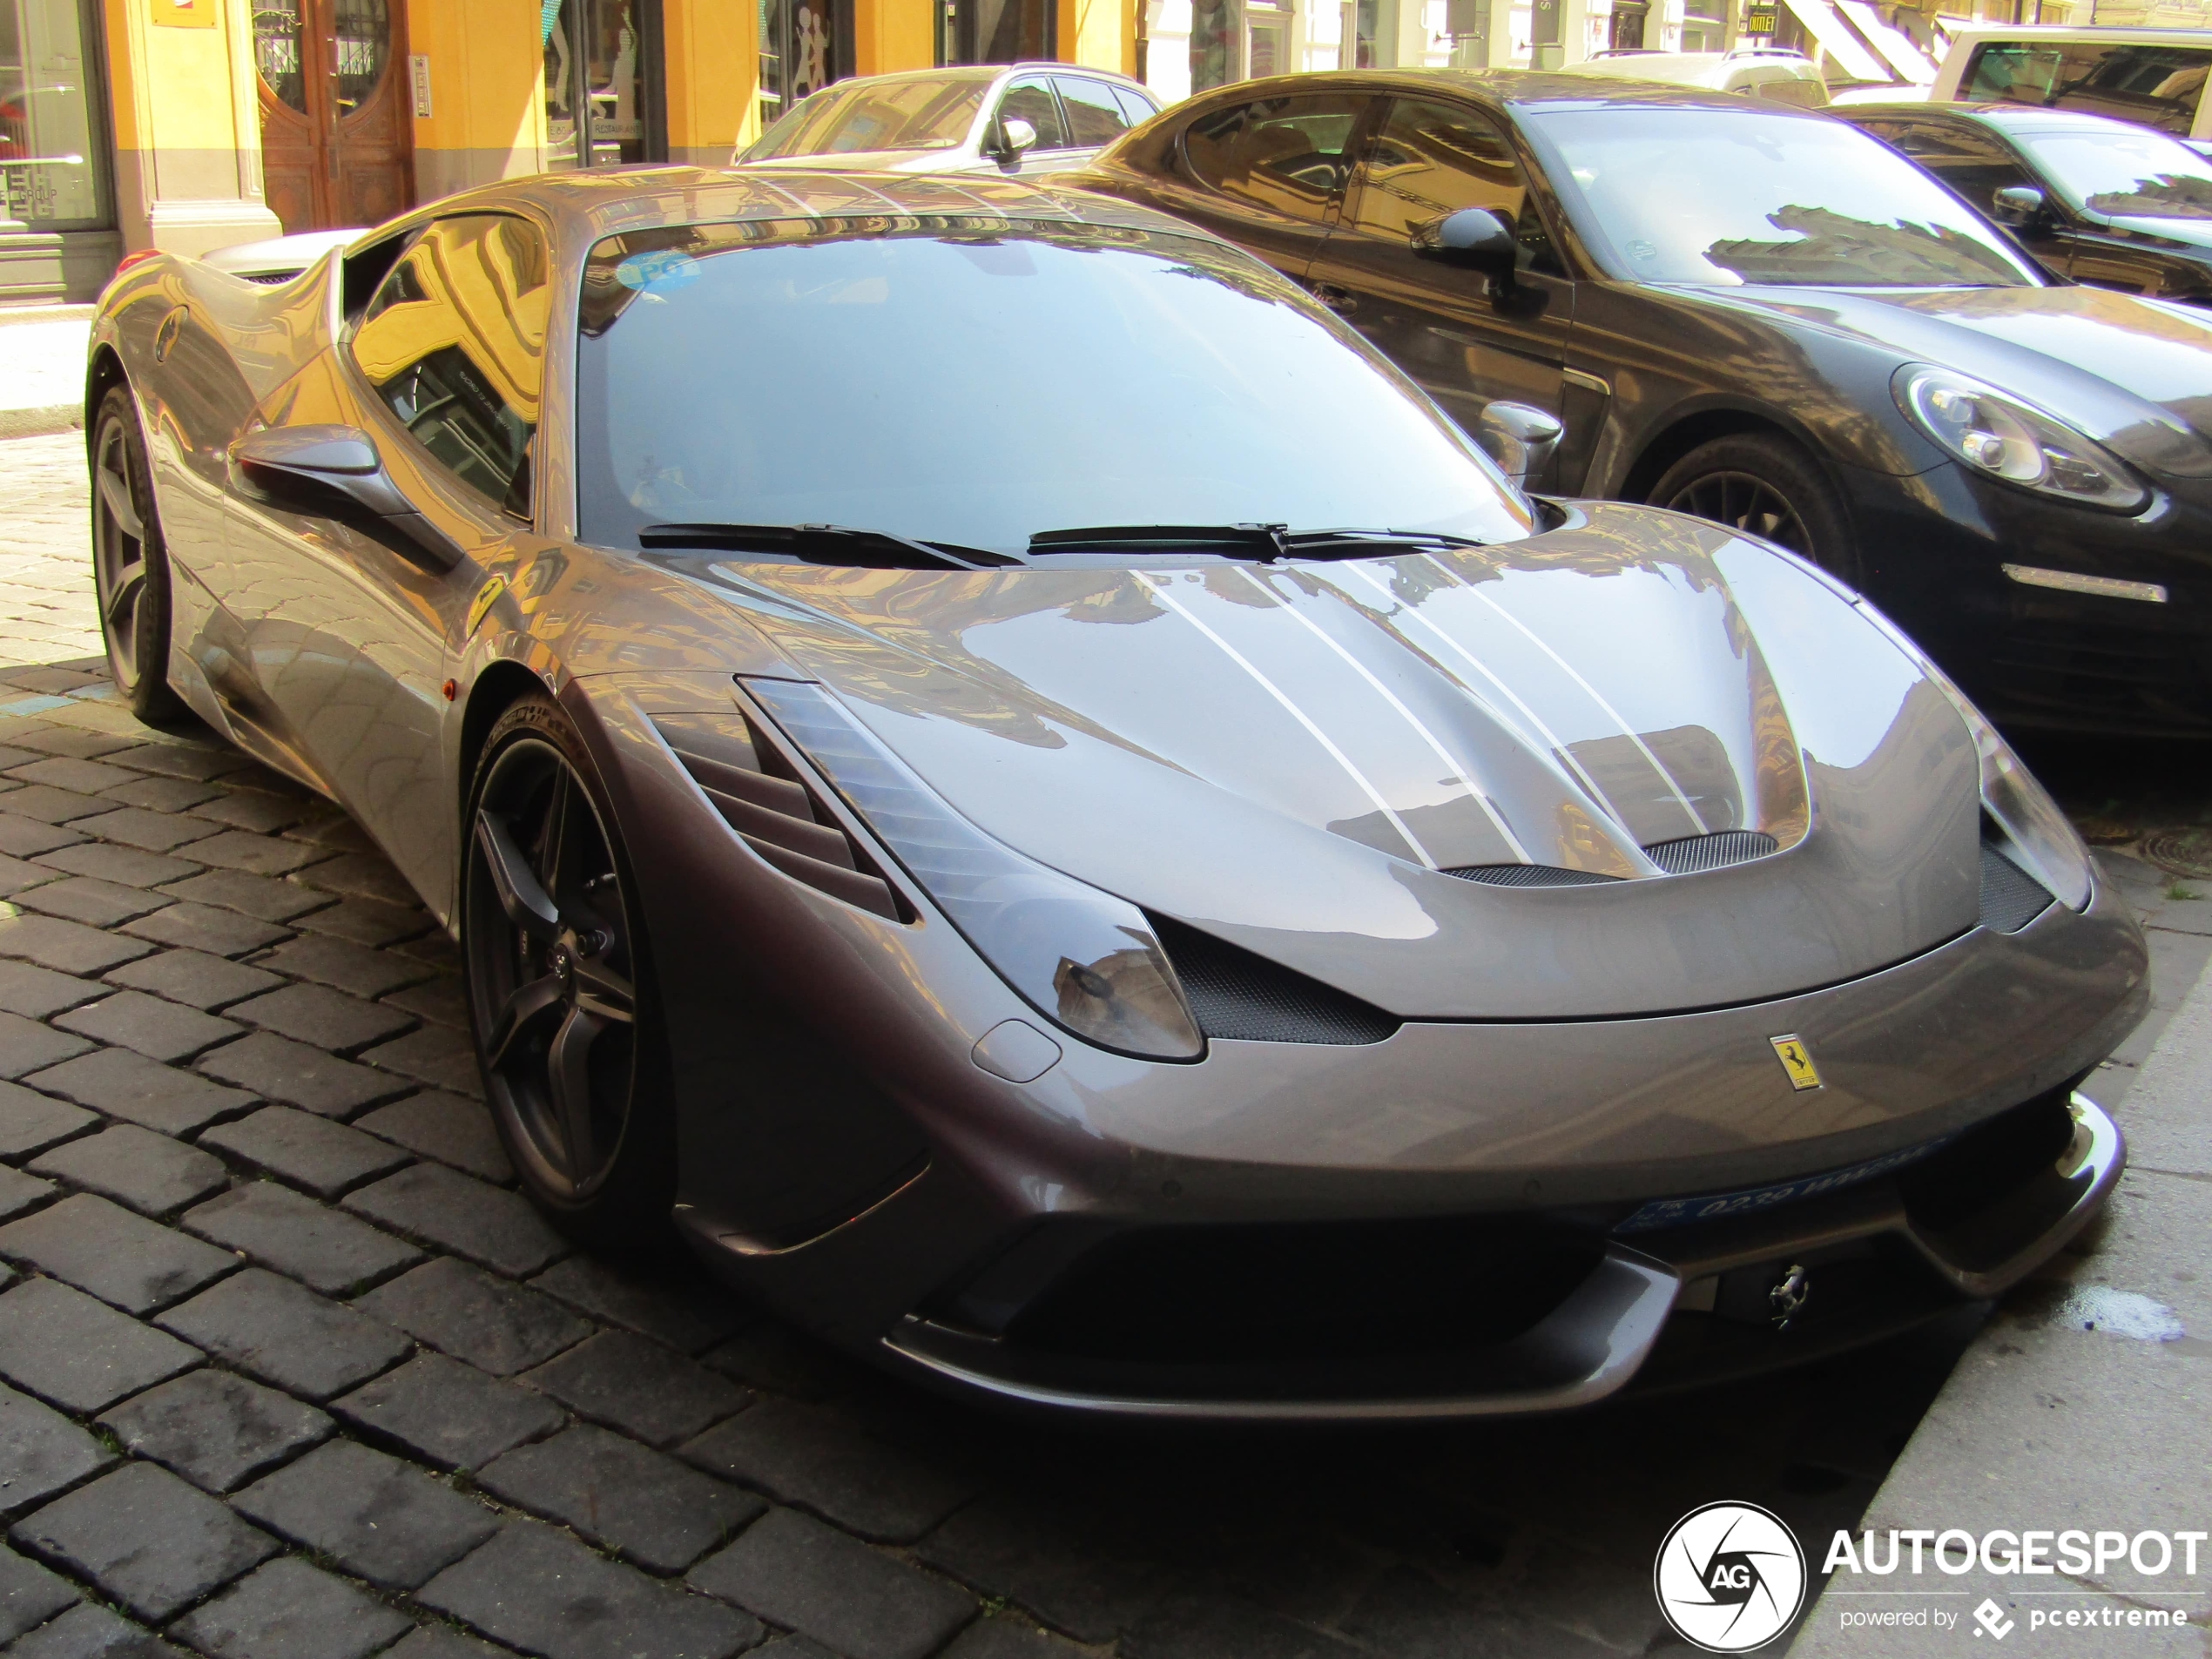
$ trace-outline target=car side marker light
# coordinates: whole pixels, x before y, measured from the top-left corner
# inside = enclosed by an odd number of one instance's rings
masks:
[[[2168,603],[2168,590],[2163,584],[2113,578],[2006,563],[2001,568],[2009,579],[2022,584],[2106,597],[2154,604]]]

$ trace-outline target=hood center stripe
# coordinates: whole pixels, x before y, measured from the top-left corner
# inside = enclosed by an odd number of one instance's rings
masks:
[[[1630,725],[1590,683],[1550,644],[1475,585],[1466,582],[1430,553],[1420,556],[1456,585],[1460,586],[1518,631],[1572,678],[1610,719],[1653,768],[1690,821],[1693,834],[1710,833],[1710,827],[1682,792],[1673,776]]]
[[[1141,570],[1131,574],[1166,606],[1203,634],[1264,690],[1325,749],[1389,822],[1424,867],[1433,871],[1440,867],[1372,783],[1315,722],[1252,663],[1168,591],[1166,585]]]
[[[1236,573],[1310,632],[1356,673],[1400,716],[1475,800],[1516,858],[1527,864],[1535,861],[1486,794],[1426,725],[1362,664],[1301,610],[1244,567],[1238,566]]]

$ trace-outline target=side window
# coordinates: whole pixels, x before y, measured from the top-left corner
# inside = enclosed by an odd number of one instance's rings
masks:
[[[1109,89],[1119,105],[1125,123],[1132,127],[1150,119],[1157,111],[1156,106],[1133,88],[1113,84]]]
[[[2111,44],[2093,41],[1988,41],[1976,47],[1957,95],[1966,101],[2004,101],[2087,111],[2182,136],[2188,132],[2212,64],[2212,49],[2153,44]]]
[[[1080,147],[1103,146],[1119,136],[1129,125],[1109,85],[1083,78],[1062,77],[1055,80],[1066,111],[1071,144]]]
[[[537,423],[549,303],[547,250],[538,229],[518,217],[478,214],[437,219],[420,233],[395,263],[367,307],[350,344],[354,361],[386,405],[435,460],[464,483],[513,514],[527,515],[529,502],[529,448]]]
[[[1023,80],[1010,85],[1001,99],[997,118],[1001,122],[1016,118],[1031,123],[1037,133],[1036,151],[1068,148],[1070,143],[1050,85],[1042,80]]]
[[[1277,97],[1208,113],[1184,131],[1183,146],[1187,162],[1197,179],[1227,196],[1290,218],[1318,222],[1348,181],[1352,139],[1368,99],[1359,94],[1324,93]]]
[[[1399,99],[1368,148],[1350,222],[1372,237],[1403,246],[1414,231],[1466,207],[1488,208],[1516,230],[1522,268],[1558,274],[1562,268],[1536,207],[1518,157],[1505,137],[1484,118],[1463,105]]]
[[[1965,123],[1927,119],[1904,119],[1878,129],[1877,133],[1983,212],[1989,211],[1997,189],[2032,182],[2024,167],[1999,139]]]

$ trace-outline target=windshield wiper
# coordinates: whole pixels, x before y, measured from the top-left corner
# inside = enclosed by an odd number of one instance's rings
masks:
[[[1439,532],[1382,529],[1333,528],[1291,532],[1284,524],[1238,523],[1207,526],[1164,525],[1089,528],[1040,532],[1031,536],[1028,548],[1032,555],[1074,552],[1123,551],[1141,552],[1230,550],[1249,553],[1264,562],[1275,562],[1295,556],[1323,553],[1331,549],[1379,545],[1415,544],[1468,549],[1487,544],[1477,539]]]
[[[1270,563],[1288,556],[1290,550],[1284,524],[1235,523],[1202,526],[1176,525],[1103,526],[1037,532],[1029,537],[1028,549],[1034,554],[1122,551],[1145,552],[1230,549],[1247,552]]]
[[[911,538],[887,531],[823,523],[753,525],[720,523],[648,524],[637,532],[641,548],[696,549],[786,555],[808,563],[851,568],[984,570],[1021,564],[1025,561],[1007,554]]]

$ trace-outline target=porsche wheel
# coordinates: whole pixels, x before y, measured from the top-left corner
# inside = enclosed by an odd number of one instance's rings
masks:
[[[1859,558],[1839,496],[1815,459],[1790,440],[1769,434],[1743,433],[1712,440],[1693,449],[1665,470],[1648,498],[1650,503],[1714,521],[1782,545],[1855,586],[1859,582]]]
[[[152,485],[145,443],[133,399],[126,387],[109,390],[99,407],[91,452],[92,536],[96,596],[111,678],[137,716],[151,725],[173,719],[185,711],[166,678],[172,617],[169,567]]]
[[[462,945],[473,1033],[494,1118],[527,1193],[565,1232],[601,1248],[657,1247],[666,1238],[674,1187],[673,1122],[658,1031],[644,995],[646,948],[622,846],[590,762],[570,723],[550,698],[531,696],[504,711],[488,738],[471,791],[463,867]]]

